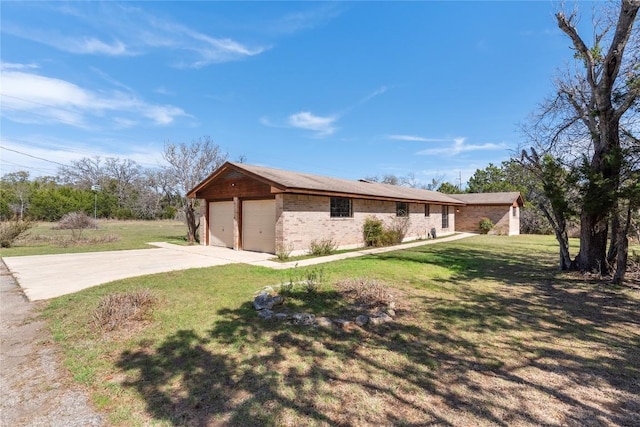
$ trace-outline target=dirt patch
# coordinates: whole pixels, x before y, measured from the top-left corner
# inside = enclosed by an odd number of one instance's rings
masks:
[[[2,398],[0,402],[0,426],[103,426],[102,417],[89,405],[86,392],[73,382],[68,373],[60,363],[59,350],[53,343],[45,322],[38,317],[42,304],[29,303],[4,263],[0,260],[0,387]]]

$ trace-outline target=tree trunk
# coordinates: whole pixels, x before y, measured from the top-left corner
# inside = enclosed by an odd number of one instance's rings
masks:
[[[559,245],[559,269],[563,271],[574,269],[574,262],[571,260],[569,247],[568,236],[566,230],[566,223],[563,218],[554,218],[550,213],[546,206],[540,202],[539,207],[551,225]]]
[[[199,242],[199,238],[198,233],[199,225],[196,214],[194,206],[194,201],[191,199],[187,199],[185,206],[185,218],[187,225],[188,230],[187,239],[188,243],[194,243]]]
[[[626,214],[625,227],[619,227],[619,233],[617,239],[617,247],[616,268],[612,283],[619,285],[623,283],[625,278],[628,259],[628,248],[629,240],[628,235],[631,225],[632,208],[630,202]]]
[[[606,218],[602,218],[602,215],[597,215],[586,213],[582,213],[581,218],[580,249],[575,261],[575,267],[581,271],[596,272],[600,274],[607,274],[608,270],[606,252],[607,247],[608,227]]]

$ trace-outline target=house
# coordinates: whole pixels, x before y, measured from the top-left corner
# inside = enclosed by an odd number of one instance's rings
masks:
[[[427,238],[433,228],[438,236],[455,233],[456,227],[456,209],[464,208],[465,202],[446,194],[432,191],[364,181],[356,181],[313,175],[233,162],[226,162],[188,193],[188,197],[201,200],[201,244],[223,246],[235,249],[275,253],[277,249],[282,248],[294,255],[306,253],[313,239],[332,239],[338,247],[344,249],[362,247],[364,243],[363,224],[368,217],[374,216],[389,224],[399,220],[409,221],[405,240]]]
[[[466,205],[456,209],[456,231],[480,232],[479,223],[482,218],[488,218],[494,223],[494,227],[489,234],[519,235],[520,231],[520,209],[524,203],[522,195],[518,192],[498,192],[494,193],[475,193],[450,195]]]

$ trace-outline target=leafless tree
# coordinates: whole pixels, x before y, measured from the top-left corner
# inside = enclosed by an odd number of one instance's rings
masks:
[[[198,241],[198,233],[199,223],[196,211],[196,200],[187,198],[186,194],[226,161],[228,154],[221,149],[209,136],[204,136],[187,143],[175,143],[165,142],[163,157],[168,164],[164,169],[173,179],[172,186],[182,197],[182,204],[188,231],[187,236],[188,242],[192,243]]]
[[[555,82],[556,94],[542,105],[535,121],[524,130],[532,143],[542,154],[550,154],[567,166],[581,172],[582,178],[577,184],[581,188],[580,213],[580,250],[572,266],[581,270],[608,273],[607,241],[612,236],[618,269],[613,281],[623,281],[626,262],[626,221],[620,221],[620,190],[623,183],[623,172],[628,159],[621,135],[627,132],[634,133],[632,122],[637,121],[637,104],[640,91],[640,44],[636,22],[640,0],[622,0],[619,7],[613,8],[603,6],[594,11],[594,32],[593,43],[590,47],[576,29],[577,11],[567,14],[562,10],[555,15],[558,26],[571,40],[575,60],[573,66],[560,75]]]

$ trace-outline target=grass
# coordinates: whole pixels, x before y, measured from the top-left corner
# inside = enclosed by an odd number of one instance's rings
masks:
[[[82,235],[84,242],[73,242],[71,230],[60,230],[54,229],[56,223],[39,222],[26,233],[26,237],[20,239],[10,248],[2,248],[2,257],[30,255],[38,255],[103,251],[150,248],[147,242],[162,241],[178,244],[185,244],[186,227],[182,222],[165,220],[159,221],[134,221],[98,220],[99,229],[91,229],[83,230]]]
[[[339,318],[350,311],[349,303],[332,283],[351,278],[366,277],[387,285],[397,298],[396,320],[388,325],[346,331],[259,321],[251,303],[254,293],[265,286],[287,281],[287,273],[242,264],[161,274],[118,281],[52,300],[44,311],[56,339],[64,344],[66,364],[74,376],[91,391],[93,400],[112,425],[132,426],[219,425],[355,425],[638,425],[640,421],[640,295],[635,287],[610,288],[576,274],[561,274],[556,270],[557,252],[553,237],[529,236],[508,237],[480,236],[459,241],[425,246],[323,264],[324,284],[315,292],[290,292],[285,309]],[[160,300],[149,323],[117,333],[102,334],[89,327],[89,320],[104,295],[147,288]]]

